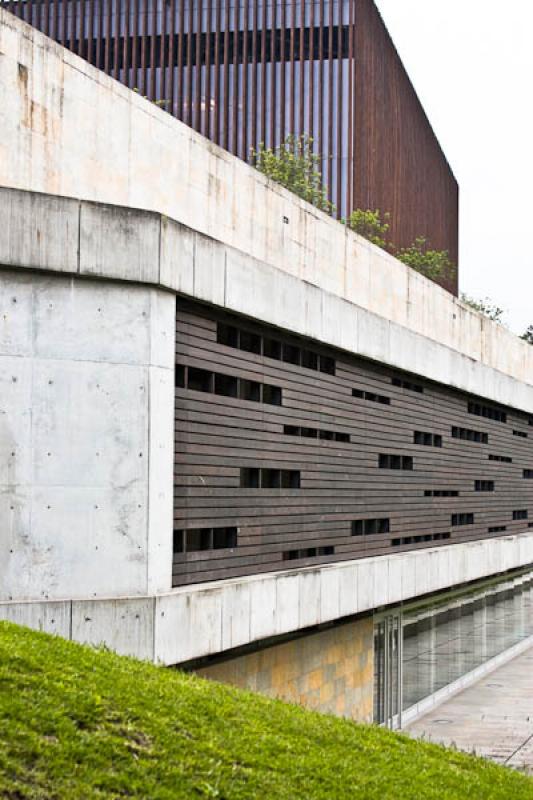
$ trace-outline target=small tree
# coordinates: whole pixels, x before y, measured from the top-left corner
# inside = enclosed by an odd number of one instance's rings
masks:
[[[261,144],[258,150],[252,149],[252,161],[255,167],[269,178],[275,181],[321,210],[331,213],[335,210],[333,204],[327,199],[327,189],[323,182],[320,166],[320,158],[313,150],[313,139],[304,135],[300,136],[288,135],[280,146],[274,149],[268,148]]]
[[[491,301],[489,297],[482,299],[475,299],[464,293],[461,293],[461,300],[468,306],[498,324],[505,325],[503,317],[505,311]]]
[[[443,251],[430,249],[429,243],[425,237],[417,237],[410,247],[400,249],[395,252],[396,257],[401,261],[432,280],[445,279],[452,280],[455,276],[456,272],[456,268],[449,256],[448,251],[442,250]]]
[[[383,220],[379,210],[373,211],[369,210],[355,209],[345,221],[348,228],[365,238],[382,249],[387,249],[391,246],[386,237],[390,227],[389,221],[390,217],[390,213],[383,213]]]
[[[529,325],[525,332],[520,336],[520,338],[528,343],[528,344],[533,345],[533,325]]]

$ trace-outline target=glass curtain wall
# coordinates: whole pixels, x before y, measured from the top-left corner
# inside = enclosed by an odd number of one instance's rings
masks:
[[[533,572],[514,576],[492,585],[473,588],[467,593],[443,596],[423,605],[408,607],[377,619],[375,634],[375,673],[374,718],[376,722],[401,725],[401,714],[412,707],[533,634]],[[397,632],[387,642],[386,627]]]

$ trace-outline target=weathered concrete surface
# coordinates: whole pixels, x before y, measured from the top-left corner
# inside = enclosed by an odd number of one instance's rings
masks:
[[[504,329],[470,310],[442,289],[301,200],[267,180],[247,164],[223,151],[183,124],[7,12],[0,9],[0,130],[0,185],[158,211],[268,267],[323,290],[336,300],[343,299],[382,318],[381,338],[390,339],[392,353],[416,352],[415,344],[390,333],[389,324],[426,338],[520,381],[533,383],[533,349]],[[213,282],[195,284],[195,292],[215,301],[221,286]],[[116,264],[98,260],[100,267],[114,268],[118,277],[128,264],[118,249]],[[131,265],[131,275],[149,277],[143,268],[141,252]],[[413,357],[413,370],[423,374],[431,359]],[[335,318],[337,304],[332,301],[326,316]],[[106,233],[120,243],[120,234],[111,227]],[[51,224],[65,227],[65,218]]]
[[[228,309],[357,354],[403,369],[480,396],[533,413],[533,386],[455,351],[446,346],[324,290],[155,213],[0,188],[0,213],[6,227],[0,241],[0,266],[57,270],[64,252],[66,265],[59,270],[81,276],[150,284]],[[520,347],[524,344],[515,337],[511,344]]]
[[[130,595],[169,590],[171,583],[171,564],[175,299],[172,295],[150,287],[97,282],[61,276],[9,271],[0,271],[0,600],[64,599]]]
[[[69,628],[69,636],[80,642],[104,643],[121,653],[139,656],[165,664],[176,664],[353,615],[367,613],[378,607],[389,605],[533,563],[533,531],[523,534],[387,556],[380,556],[288,572],[282,572],[185,587],[168,592],[139,597],[73,599],[51,604],[44,601],[34,603],[0,602],[0,619],[10,619],[39,629],[50,630],[61,623],[61,633]],[[116,560],[107,570],[116,577],[125,566]],[[58,530],[59,538],[68,537],[69,531]]]
[[[527,651],[488,675],[473,686],[456,695],[408,727],[407,732],[414,737],[422,738],[460,749],[533,774],[533,646]]]

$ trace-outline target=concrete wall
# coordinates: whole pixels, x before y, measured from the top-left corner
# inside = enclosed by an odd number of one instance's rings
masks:
[[[344,230],[338,223],[268,181],[243,162],[215,146],[137,94],[131,92],[8,13],[0,9],[0,82],[2,98],[0,109],[0,185],[156,210],[262,263],[365,309],[392,323],[522,381],[533,383],[533,349],[510,333],[473,312],[443,290],[362,239]],[[417,365],[422,375],[426,362]]]
[[[120,653],[133,655],[167,665],[177,664],[354,615],[367,613],[378,607],[390,605],[509,570],[533,564],[533,531],[523,534],[412,552],[370,558],[289,572],[282,572],[178,589],[162,594],[132,598],[55,601],[32,603],[0,602],[0,617],[82,642],[106,645]]]
[[[175,312],[174,296],[149,287],[123,285],[27,272],[3,271],[0,275],[0,600],[16,599],[71,598],[135,595],[168,590],[171,584],[171,560],[174,385],[173,376]],[[63,265],[68,265],[77,248],[63,250]]]
[[[372,616],[357,621],[337,626],[247,654],[196,670],[200,676],[261,693],[269,697],[283,699],[323,713],[329,713],[369,723],[373,720],[374,652],[374,625]]]
[[[5,231],[0,240],[0,267],[53,271],[87,277],[151,284],[227,309],[362,356],[400,368],[494,401],[533,413],[533,386],[425,337],[349,301],[246,255],[239,251],[155,213],[9,189],[0,189],[0,213]]]

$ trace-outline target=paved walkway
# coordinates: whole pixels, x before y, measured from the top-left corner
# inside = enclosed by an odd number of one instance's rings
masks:
[[[495,761],[533,774],[533,647],[488,675],[473,686],[462,691],[407,727],[406,732],[415,737],[437,742],[485,757]]]

